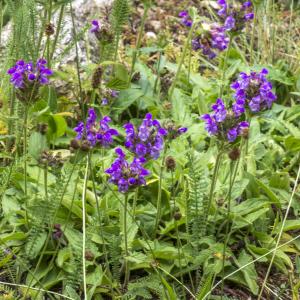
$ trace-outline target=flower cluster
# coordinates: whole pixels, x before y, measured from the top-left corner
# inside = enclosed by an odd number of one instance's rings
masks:
[[[174,139],[187,131],[187,128],[182,127],[178,128],[170,125],[165,128],[162,126],[158,120],[152,118],[151,114],[147,113],[140,126],[136,129],[132,123],[128,123],[124,125],[125,131],[126,133],[125,146],[134,156],[132,163],[130,163],[125,159],[125,155],[120,148],[116,149],[118,157],[111,167],[105,171],[110,177],[110,182],[118,186],[119,192],[126,192],[129,190],[145,184],[145,177],[151,173],[142,166],[151,159],[157,159],[164,147],[164,139]]]
[[[138,157],[142,157],[156,159],[159,157],[160,153],[164,146],[164,138],[167,134],[167,130],[162,127],[161,126],[158,120],[152,119],[152,115],[149,113],[147,113],[140,127],[136,130],[132,123],[128,123],[124,125],[125,130],[126,134],[126,138],[125,147],[127,148]]]
[[[217,99],[216,103],[212,105],[213,112],[210,114],[206,114],[201,117],[205,122],[205,128],[209,134],[217,136],[223,140],[227,140],[230,142],[234,142],[238,136],[242,136],[247,137],[248,130],[249,126],[248,122],[242,120],[247,107],[248,106],[251,112],[258,112],[264,109],[271,109],[272,103],[276,100],[276,96],[272,91],[272,84],[267,80],[266,76],[269,72],[265,69],[263,69],[258,73],[252,71],[249,75],[245,73],[240,73],[238,80],[232,83],[231,87],[235,92],[234,96],[235,101],[230,109],[226,109],[222,99]]]
[[[186,26],[189,27],[191,27],[193,23],[192,20],[187,11],[181,11],[178,16],[181,18],[181,23]]]
[[[17,61],[15,65],[6,72],[10,75],[10,82],[14,85],[17,90],[17,97],[22,101],[26,102],[26,103],[35,101],[37,97],[38,90],[41,85],[45,85],[49,83],[48,77],[54,73],[46,67],[47,63],[46,59],[40,59],[34,64],[31,62],[26,63],[24,60]]]
[[[110,182],[118,186],[119,192],[126,193],[130,188],[132,189],[145,184],[146,182],[145,177],[151,173],[142,166],[146,162],[145,158],[140,158],[134,157],[132,162],[130,163],[126,160],[125,155],[121,148],[117,148],[115,151],[118,157],[113,163],[110,168],[105,171],[110,177],[109,182]]]
[[[222,100],[223,99],[217,99],[216,103],[212,105],[213,113],[209,114],[206,114],[201,117],[206,123],[205,128],[209,134],[217,136],[222,140],[228,140],[230,143],[235,141],[238,136],[243,136],[245,131],[247,131],[249,127],[249,123],[245,121],[241,121],[240,118],[236,117],[230,110],[227,110]]]
[[[49,80],[48,77],[54,73],[46,67],[47,61],[44,59],[39,59],[35,66],[32,62],[26,63],[24,60],[20,60],[11,68],[6,72],[11,76],[10,82],[18,89],[25,88],[28,83],[32,84],[34,83],[38,83],[42,85],[48,84]]]
[[[251,1],[247,1],[242,4],[239,8],[227,4],[226,0],[218,0],[218,3],[220,7],[218,14],[224,21],[224,28],[229,31],[238,31],[242,30],[245,25],[245,21],[246,22],[253,19],[254,15]]]
[[[217,24],[213,24],[209,26],[208,30],[207,30],[199,35],[196,36],[192,41],[192,46],[193,50],[197,51],[197,50],[201,49],[203,54],[207,56],[210,60],[216,57],[218,51],[221,52],[228,48],[229,41],[229,37],[225,34],[225,29]]]
[[[81,122],[73,129],[77,134],[76,139],[81,141],[85,141],[89,147],[93,147],[98,144],[102,146],[102,147],[106,147],[113,143],[113,136],[118,136],[118,131],[114,129],[110,128],[108,123],[112,121],[108,116],[104,116],[103,119],[97,122],[97,117],[96,112],[91,107],[88,112],[88,117],[86,123]]]
[[[271,108],[272,104],[276,99],[276,95],[272,91],[272,84],[267,80],[266,75],[268,74],[268,70],[262,69],[259,73],[255,72],[251,72],[249,75],[245,73],[240,73],[238,80],[232,83],[231,87],[235,92],[234,96],[235,102],[233,105],[233,112],[237,117],[241,115],[245,112],[245,107],[247,104],[252,112],[258,112],[262,110]]]

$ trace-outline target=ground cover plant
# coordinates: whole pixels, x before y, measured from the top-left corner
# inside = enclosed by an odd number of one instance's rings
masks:
[[[300,205],[299,182],[300,118],[299,17],[300,5],[294,0],[218,0],[214,1],[140,0],[87,1],[69,0],[0,0],[0,291],[0,299],[169,299],[300,299]]]

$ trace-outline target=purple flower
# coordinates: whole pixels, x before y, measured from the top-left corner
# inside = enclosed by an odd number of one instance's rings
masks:
[[[85,125],[82,121],[73,129],[77,133],[76,140],[87,140],[92,148],[93,147],[99,144],[103,147],[107,147],[113,143],[113,137],[118,135],[118,131],[112,128],[110,128],[108,123],[112,121],[108,116],[104,116],[103,119],[97,122],[97,117],[96,113],[93,108],[89,108],[88,115]]]
[[[248,122],[244,121],[240,121],[240,116],[235,113],[233,107],[232,111],[226,108],[222,99],[217,99],[216,103],[212,105],[213,112],[210,114],[206,114],[200,117],[205,123],[205,128],[209,135],[213,136],[217,136],[219,140],[227,141],[230,143],[234,142],[238,136],[243,136],[245,129],[249,127]]]
[[[145,185],[146,183],[145,177],[151,173],[143,167],[143,163],[146,161],[143,157],[139,158],[135,157],[131,163],[126,160],[124,152],[121,148],[117,148],[115,151],[118,157],[113,163],[110,168],[105,171],[110,177],[109,182],[119,187],[118,188],[119,192],[125,193],[132,189],[142,185]]]
[[[217,122],[223,122],[225,119],[227,115],[227,111],[223,102],[222,99],[218,98],[215,104],[212,105],[212,109],[214,110],[213,117],[216,121]]]
[[[227,49],[229,42],[229,38],[226,34],[225,32],[225,28],[220,26],[216,24],[214,24],[210,26],[209,30],[199,36],[195,37],[192,41],[192,48],[196,51],[200,49],[202,50],[202,53],[210,59],[212,59],[216,57],[218,52],[221,52]]]
[[[138,157],[150,157],[154,159],[158,158],[164,146],[164,138],[168,132],[163,128],[161,126],[158,120],[152,119],[152,115],[149,113],[147,113],[143,121],[137,130],[132,123],[128,123],[123,126],[125,130],[126,134],[125,147],[127,148]]]
[[[100,22],[98,20],[94,20],[91,22],[92,26],[90,32],[92,33],[96,33],[100,32]]]
[[[224,23],[224,28],[228,31],[241,31],[245,26],[245,22],[252,20],[254,17],[253,9],[251,1],[247,1],[242,4],[239,8],[227,4],[226,0],[219,0],[218,3],[220,8],[218,11],[218,15],[220,16]]]
[[[227,31],[229,31],[235,27],[235,20],[233,16],[228,16],[225,21],[224,26]]]
[[[210,114],[206,114],[202,116],[201,119],[205,121],[205,128],[210,135],[216,135],[218,132],[218,128],[217,123],[213,117]]]
[[[44,85],[49,83],[48,77],[53,74],[52,70],[51,70],[46,67],[47,61],[44,59],[39,59],[35,65],[31,62],[27,63],[23,60],[17,61],[15,65],[6,72],[11,76],[10,82],[18,89],[30,89],[34,85]]]
[[[277,99],[276,95],[272,91],[272,84],[267,80],[266,76],[269,72],[265,69],[263,69],[258,73],[252,71],[249,75],[243,72],[239,74],[238,80],[232,83],[231,87],[235,92],[234,94],[235,102],[233,105],[233,111],[236,116],[240,116],[245,111],[245,107],[247,104],[252,112],[258,112],[265,109],[270,109],[273,103]]]
[[[238,135],[238,130],[235,126],[234,128],[229,129],[227,133],[227,137],[229,142],[234,142],[236,139]]]
[[[181,11],[178,16],[181,18],[181,23],[186,26],[189,27],[191,27],[193,23],[187,11]]]

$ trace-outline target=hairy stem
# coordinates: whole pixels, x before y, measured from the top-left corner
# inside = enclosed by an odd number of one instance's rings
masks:
[[[128,248],[127,225],[127,219],[128,201],[128,195],[126,192],[125,197],[123,213],[123,223],[124,237],[125,255],[125,259],[124,263],[125,269],[124,283],[123,286],[125,287],[127,286],[129,281],[130,273],[128,262],[128,258],[129,254]]]
[[[141,25],[140,26],[138,35],[135,49],[134,50],[133,54],[131,67],[130,76],[130,80],[133,74],[137,58],[138,58],[138,55],[139,49],[141,45],[142,37],[144,29],[145,24],[150,6],[149,4],[145,4],[144,11],[141,21]]]
[[[181,56],[179,64],[177,69],[176,74],[169,92],[169,98],[172,99],[172,98],[176,84],[178,80],[183,64],[187,54],[188,49],[190,48],[190,44],[192,37],[192,36],[195,26],[194,22],[189,31],[187,39],[184,46],[183,52]]]
[[[86,261],[85,255],[86,243],[86,214],[85,207],[86,197],[87,185],[89,169],[89,159],[87,159],[85,174],[84,179],[82,197],[82,258],[83,278],[83,284],[84,300],[88,299],[87,296],[87,292],[86,275],[86,271],[85,267]]]
[[[212,204],[213,196],[217,180],[219,168],[221,160],[221,159],[223,152],[221,151],[220,150],[217,156],[213,174],[211,186],[209,196],[208,205],[207,214],[209,214]]]
[[[165,145],[162,157],[162,162],[160,167],[159,182],[158,190],[157,205],[157,210],[155,223],[154,232],[154,236],[156,235],[158,228],[161,216],[161,208],[162,188],[163,172],[165,164],[165,158],[167,149],[167,145]]]

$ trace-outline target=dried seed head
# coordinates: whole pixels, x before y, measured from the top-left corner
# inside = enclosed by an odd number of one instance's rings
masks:
[[[133,74],[131,81],[133,82],[137,82],[141,79],[141,75],[140,72],[137,72]]]
[[[242,128],[241,131],[241,136],[246,139],[250,138],[249,137],[249,128]]]
[[[47,133],[48,125],[44,123],[41,123],[37,124],[37,131],[43,135],[45,135]]]
[[[55,32],[54,25],[52,23],[48,23],[45,28],[45,34],[48,36],[50,36],[54,34]]]
[[[180,211],[176,211],[174,214],[174,216],[173,216],[176,221],[180,220],[182,217],[182,215]]]
[[[85,152],[88,152],[91,148],[90,142],[86,140],[82,142],[80,149]]]
[[[229,158],[234,161],[238,160],[240,156],[240,152],[239,148],[235,147],[228,153]]]
[[[163,108],[166,110],[171,110],[172,108],[172,103],[169,101],[165,101],[163,104]]]
[[[100,87],[103,73],[103,68],[100,66],[98,66],[95,70],[92,77],[92,85],[93,89],[95,89]]]
[[[88,261],[93,261],[94,257],[95,257],[93,253],[91,252],[93,251],[87,250],[85,252],[85,259]]]
[[[76,139],[72,139],[70,143],[70,145],[71,149],[72,149],[76,150],[80,148],[80,142]]]
[[[174,171],[176,167],[176,161],[174,157],[170,156],[169,156],[167,157],[166,157],[165,161],[166,167],[168,172],[174,172]]]

